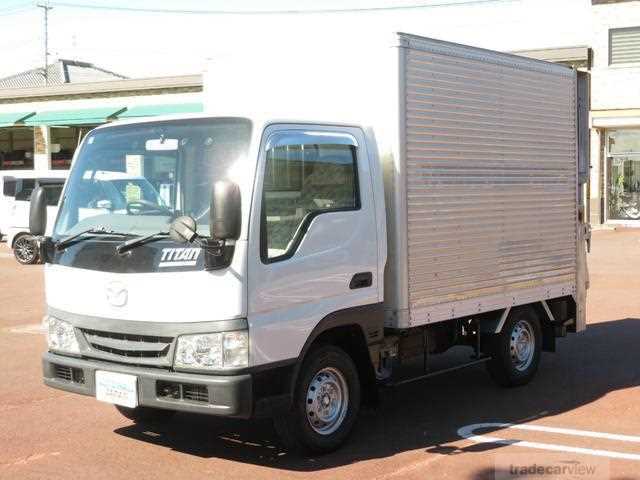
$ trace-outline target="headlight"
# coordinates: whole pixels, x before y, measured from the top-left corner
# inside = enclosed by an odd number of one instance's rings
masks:
[[[235,332],[189,335],[180,336],[178,339],[174,363],[175,368],[202,369],[216,370],[248,367],[248,331],[236,331]]]
[[[75,333],[74,328],[71,324],[65,321],[49,316],[46,320],[47,341],[49,350],[70,353],[80,353],[80,350]]]

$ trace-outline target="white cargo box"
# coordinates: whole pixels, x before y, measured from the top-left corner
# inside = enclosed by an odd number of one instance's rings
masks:
[[[398,213],[390,250],[394,250],[397,271],[387,284],[388,293],[393,295],[394,285],[407,285],[397,295],[398,309],[387,318],[389,326],[408,327],[576,293],[577,209],[576,73],[569,68],[519,57],[405,35],[400,35],[400,148],[394,178],[389,179],[388,186],[398,189],[390,214]]]
[[[385,171],[388,249],[384,290],[388,327],[405,328],[575,293],[578,268],[576,73],[566,66],[400,33],[388,38],[356,39],[328,46],[321,38],[317,44],[263,46],[211,63],[205,82],[206,111],[214,114],[259,117],[274,121],[356,125],[365,127],[368,140],[378,146],[376,153]]]

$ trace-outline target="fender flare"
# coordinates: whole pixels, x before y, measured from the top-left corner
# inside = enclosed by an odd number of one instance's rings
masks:
[[[308,337],[303,346],[292,371],[290,382],[289,384],[290,400],[293,401],[293,393],[304,361],[309,351],[319,337],[323,334],[337,328],[354,326],[359,328],[362,333],[367,348],[380,343],[384,337],[384,303],[380,302],[361,306],[351,307],[333,312],[324,317],[314,328]],[[375,373],[373,370],[373,366],[370,362],[371,370],[375,381]]]

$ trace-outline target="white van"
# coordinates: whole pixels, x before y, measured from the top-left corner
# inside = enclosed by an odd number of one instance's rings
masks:
[[[36,172],[33,170],[5,170],[0,172],[0,239],[9,232],[7,231],[11,226],[11,215],[13,204],[16,194],[25,189],[32,191],[35,186],[36,178],[66,178],[68,174],[68,170],[52,170],[40,172]]]
[[[30,170],[8,170],[4,171],[0,171],[0,241],[2,236],[6,234],[8,226],[10,211],[16,193],[21,187],[22,178],[34,176],[34,172]]]
[[[65,181],[64,178],[35,177],[37,178],[20,178],[14,179],[15,185],[15,194],[8,208],[8,216],[5,227],[7,244],[12,248],[17,261],[23,264],[31,264],[37,262],[39,258],[36,244],[29,232],[29,214],[31,194],[35,188],[42,187],[46,190],[47,206],[47,221],[52,224],[57,216],[58,204]],[[11,182],[6,182],[8,186]]]

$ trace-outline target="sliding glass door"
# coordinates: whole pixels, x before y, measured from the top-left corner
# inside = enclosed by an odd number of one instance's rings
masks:
[[[624,130],[612,130],[607,132],[607,169],[606,173],[607,201],[607,220],[640,220],[640,129],[626,129]]]

